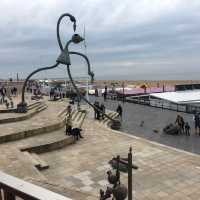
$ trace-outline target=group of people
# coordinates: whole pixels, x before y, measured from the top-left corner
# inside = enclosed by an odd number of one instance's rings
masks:
[[[16,88],[15,86],[11,88],[11,95],[13,96],[17,96],[17,86]]]
[[[7,90],[3,85],[0,89],[0,104],[5,104],[5,105],[7,109],[15,107],[14,106],[14,104],[12,98],[8,93],[7,95]],[[15,87],[11,88],[11,89],[11,95],[15,96],[16,94],[15,92],[13,95],[13,91],[12,89]],[[16,89],[15,91],[17,92]]]
[[[94,118],[98,120],[104,119],[105,109],[106,109],[104,104],[102,102],[101,106],[100,103],[97,101],[95,101],[94,104],[95,108],[94,109]]]
[[[62,88],[57,87],[59,88],[54,87],[56,88],[51,88],[49,93],[51,101],[52,100],[56,100],[57,98],[61,99],[66,97],[66,95],[64,91],[63,92]]]
[[[176,124],[178,125],[179,130],[179,134],[184,134],[184,133],[188,136],[190,136],[190,132],[191,128],[188,122],[185,122],[182,116],[181,115],[177,115],[177,117],[175,123]]]

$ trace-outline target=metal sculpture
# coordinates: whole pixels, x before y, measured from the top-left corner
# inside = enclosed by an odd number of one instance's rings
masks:
[[[110,198],[113,194],[114,199],[117,200],[125,200],[128,194],[128,200],[132,200],[132,169],[138,169],[138,167],[137,166],[132,164],[132,150],[131,146],[129,150],[128,157],[126,158],[120,158],[119,154],[117,157],[112,158],[109,162],[110,165],[111,163],[112,168],[116,170],[116,172],[114,175],[111,171],[107,171],[108,178],[108,182],[114,186],[112,188],[108,186],[105,192],[101,189],[100,192],[100,200],[104,200]],[[128,172],[128,190],[127,187],[125,185],[121,184],[120,177],[120,171],[124,172]]]
[[[49,67],[46,67],[37,69],[30,74],[26,79],[23,86],[22,91],[21,103],[18,104],[17,108],[17,112],[27,112],[27,104],[25,101],[25,90],[28,80],[35,74],[41,71],[47,70],[55,68],[60,64],[62,64],[67,65],[67,69],[68,75],[73,86],[78,96],[82,98],[82,99],[96,110],[97,110],[110,120],[112,121],[112,126],[114,129],[118,129],[121,125],[119,121],[115,120],[105,113],[103,113],[100,109],[96,107],[83,96],[79,91],[71,75],[70,68],[71,63],[70,58],[70,54],[72,55],[76,55],[80,56],[84,58],[87,64],[88,68],[88,74],[91,78],[91,81],[95,80],[94,79],[94,74],[91,70],[89,59],[88,60],[87,56],[81,53],[73,51],[69,51],[69,45],[72,43],[77,44],[83,41],[85,39],[81,37],[81,36],[77,34],[73,34],[72,38],[67,42],[64,48],[63,47],[60,37],[60,26],[61,20],[65,17],[69,17],[71,21],[73,24],[73,29],[75,33],[76,27],[76,21],[75,17],[68,13],[65,13],[59,17],[57,24],[57,37],[59,48],[60,46],[61,53],[57,59],[55,64]]]

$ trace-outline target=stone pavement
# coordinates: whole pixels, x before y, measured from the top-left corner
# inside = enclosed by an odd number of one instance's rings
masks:
[[[121,130],[130,134],[147,139],[153,141],[173,147],[194,153],[200,154],[200,137],[196,135],[195,136],[193,115],[191,114],[184,113],[152,107],[131,103],[124,103],[124,104],[118,101],[112,100],[108,100],[104,102],[103,98],[99,97],[95,98],[96,97],[90,97],[91,102],[92,101],[96,100],[100,102],[103,102],[106,107],[111,110],[116,110],[119,103],[121,103],[123,108],[123,121]],[[185,122],[189,123],[191,127],[191,136],[189,137],[184,134],[182,135],[173,135],[163,134],[162,130],[167,124],[175,122],[177,114],[180,114],[184,118]],[[144,121],[144,126],[140,127],[141,121]],[[155,128],[159,132],[154,132]]]
[[[48,106],[48,108],[46,110],[42,111],[36,115],[29,119],[23,121],[19,121],[14,123],[0,124],[0,136],[5,135],[7,135],[22,131],[39,128],[45,125],[52,124],[58,122],[58,113],[62,111],[66,106],[66,103],[64,102],[54,102],[46,101],[46,103]],[[14,115],[20,115],[22,114],[18,114],[14,113]],[[4,115],[4,113],[0,114],[3,115]]]
[[[108,162],[112,157],[114,155],[120,154],[121,156],[126,157],[130,146],[132,146],[134,152],[134,163],[139,166],[139,170],[133,171],[133,191],[134,199],[143,200],[155,200],[160,199],[165,200],[177,200],[181,199],[188,200],[195,200],[199,199],[200,193],[200,158],[198,155],[192,154],[154,143],[150,142],[146,140],[115,131],[113,131],[106,127],[104,127],[98,122],[87,118],[83,125],[84,133],[84,138],[75,144],[64,149],[39,155],[41,158],[49,163],[50,167],[49,169],[42,172],[42,173],[48,180],[67,187],[79,189],[81,191],[86,191],[96,196],[99,192],[100,188],[106,189],[107,181],[106,171],[111,168],[109,167]],[[121,178],[121,182],[125,184],[127,183],[127,174],[122,174]]]
[[[51,168],[39,172],[28,159],[23,152],[18,151],[20,146],[34,142],[40,143],[40,136],[36,136],[0,145],[0,170],[12,175],[25,179],[63,194],[74,199],[98,199],[99,191],[100,188],[105,190],[108,184],[106,171],[111,169],[108,162],[112,157],[118,154],[125,158],[131,145],[134,153],[134,163],[140,168],[133,171],[133,199],[142,200],[196,200],[200,199],[200,156],[198,155],[179,150],[156,143],[124,133],[112,130],[101,123],[92,119],[93,114],[92,110],[83,123],[83,134],[84,138],[74,144],[59,150],[37,155],[49,164]],[[48,109],[27,120],[14,123],[0,125],[1,130],[0,135],[7,133],[13,133],[16,131],[38,127],[48,122],[52,123],[57,117],[59,111],[63,110],[66,106],[66,102],[48,102]],[[121,182],[127,184],[127,174],[121,173]],[[63,129],[56,130],[56,134],[63,135]],[[52,132],[51,139],[54,132]]]

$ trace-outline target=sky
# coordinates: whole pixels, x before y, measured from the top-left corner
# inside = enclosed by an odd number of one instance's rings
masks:
[[[139,80],[158,79],[199,79],[200,71],[200,27],[199,23],[200,19],[200,0],[109,0],[36,0],[32,1],[28,0],[0,0],[0,10],[1,14],[0,21],[0,78],[16,78],[17,72],[20,78],[24,78],[36,68],[54,65],[60,52],[56,37],[56,24],[60,15],[64,13],[69,13],[75,16],[77,23],[77,33],[83,36],[85,27],[85,42],[87,47],[85,50],[84,43],[69,46],[70,50],[75,50],[87,54],[94,72],[97,79],[135,79]],[[87,74],[87,67],[83,59],[73,56],[71,58],[71,67],[73,76],[78,77],[78,76],[85,77]],[[68,18],[64,18],[60,26],[62,41],[64,45],[71,37],[73,33],[72,24]],[[53,70],[39,73],[36,77],[42,78],[57,77],[67,77],[66,66],[62,65]]]

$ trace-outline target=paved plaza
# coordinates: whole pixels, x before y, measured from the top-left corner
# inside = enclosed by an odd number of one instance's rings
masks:
[[[134,164],[138,166],[139,170],[133,170],[133,191],[134,199],[141,200],[180,200],[195,200],[199,199],[200,193],[200,156],[196,154],[191,153],[170,147],[135,136],[121,132],[112,130],[101,122],[93,119],[94,114],[91,108],[88,114],[84,121],[82,128],[84,138],[75,143],[57,150],[45,153],[38,154],[38,157],[49,165],[48,169],[38,171],[33,165],[25,153],[20,151],[20,146],[40,142],[38,138],[47,139],[59,136],[64,137],[64,129],[62,128],[48,133],[11,142],[0,145],[0,170],[12,175],[16,176],[74,199],[85,199],[89,200],[98,199],[99,192],[100,188],[105,190],[108,185],[107,176],[106,172],[111,168],[108,162],[113,156],[120,155],[126,158],[130,145],[133,149],[134,155],[133,160]],[[55,102],[47,102],[48,108],[29,119],[20,122],[1,124],[1,135],[4,135],[6,131],[10,134],[14,134],[14,127],[18,130],[28,130],[37,128],[38,126],[56,122],[58,113],[64,109],[67,105],[65,101]],[[121,182],[127,185],[127,174],[121,173]],[[139,134],[136,130],[135,135]]]
[[[174,111],[147,106],[131,103],[124,103],[116,101],[111,100],[103,101],[103,98],[99,97],[98,98],[92,97],[90,98],[92,101],[96,100],[104,103],[106,107],[111,110],[116,110],[118,103],[121,103],[123,110],[123,116],[122,131],[140,137],[163,144],[180,149],[194,153],[200,154],[200,137],[194,134],[195,132],[194,127],[193,114],[182,113]],[[170,123],[174,123],[176,119],[177,113],[184,117],[185,122],[189,122],[191,129],[191,136],[189,137],[185,135],[168,135],[163,133],[162,131],[165,126]],[[143,127],[140,127],[141,121],[145,121]],[[154,129],[158,130],[158,132],[154,133]]]
[[[97,195],[100,188],[105,189],[108,184],[107,179],[106,171],[110,169],[108,162],[113,156],[119,154],[124,157],[126,157],[129,147],[132,146],[134,153],[134,163],[139,166],[139,170],[134,170],[133,181],[133,192],[135,199],[142,200],[166,199],[171,200],[186,199],[198,199],[200,194],[200,157],[195,155],[180,151],[157,144],[153,144],[146,140],[134,137],[108,129],[97,122],[92,123],[91,119],[87,119],[84,124],[84,139],[74,145],[58,151],[55,151],[50,154],[46,153],[39,156],[49,163],[51,167],[42,173],[50,180],[69,187],[75,188]],[[127,183],[127,174],[121,175],[122,183]]]

